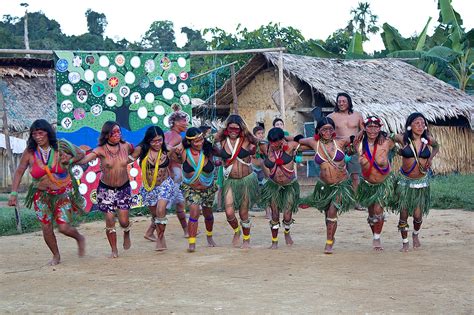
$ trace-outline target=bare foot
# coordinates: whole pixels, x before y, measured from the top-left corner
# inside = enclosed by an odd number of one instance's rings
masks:
[[[156,242],[156,237],[152,234],[151,236],[145,235],[144,234],[144,238],[150,241],[155,242]]]
[[[240,248],[243,249],[249,249],[250,247],[250,241],[248,240],[244,240]]]
[[[185,228],[183,228],[184,238],[189,238],[189,235],[187,227]]]
[[[235,247],[239,247],[240,245],[240,232],[236,233],[235,232],[233,238],[232,242],[232,245]]]
[[[195,252],[196,246],[195,244],[189,244],[188,250],[187,251],[191,253],[191,252]]]
[[[278,249],[278,242],[273,242],[272,240],[272,243],[270,247],[267,249],[274,249],[272,250]]]
[[[379,239],[374,239],[373,242],[373,250],[376,251],[382,251],[384,250],[381,244],[381,240]]]
[[[413,245],[413,249],[416,250],[420,249],[421,245],[420,241],[419,240],[419,236],[416,234],[412,233]]]
[[[400,250],[400,252],[408,252],[409,250],[409,243],[407,242],[408,243],[404,243],[403,242],[402,247]]]
[[[166,241],[164,236],[160,239],[161,238],[157,238],[156,244],[155,251],[162,251],[167,250]]]
[[[85,237],[81,235],[80,236],[77,241],[78,247],[78,256],[80,257],[84,257],[85,255],[85,245],[86,245],[85,241]]]
[[[291,237],[290,233],[285,233],[284,235],[285,237],[286,245],[291,246],[292,246],[294,242],[293,241]]]
[[[214,241],[212,236],[207,236],[208,247],[215,247],[217,246],[215,242]]]
[[[326,244],[325,246],[324,253],[327,254],[332,254],[333,252],[333,245]]]
[[[118,251],[112,251],[111,256],[110,254],[109,258],[118,258]]]
[[[57,255],[53,255],[53,257],[48,263],[49,266],[54,266],[59,264],[60,262],[60,256],[59,254]]]
[[[131,245],[130,232],[124,232],[123,248],[126,250],[130,249]]]

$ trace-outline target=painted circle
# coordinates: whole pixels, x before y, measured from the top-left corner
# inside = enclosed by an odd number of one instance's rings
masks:
[[[93,81],[94,79],[94,72],[92,70],[88,69],[84,71],[84,79],[87,81]]]
[[[143,106],[141,107],[137,110],[137,114],[140,119],[145,119],[148,115],[148,111],[146,107]]]
[[[179,57],[177,60],[177,62],[179,66],[179,67],[183,68],[185,67],[187,62],[185,58],[183,57]]]
[[[155,105],[154,111],[157,115],[161,116],[164,115],[165,111],[164,107],[161,105],[157,105],[156,107]]]
[[[97,158],[93,160],[89,162],[88,161],[88,165],[92,167],[95,166],[99,163],[99,159]]]
[[[136,181],[132,180],[134,181],[130,181],[130,186],[132,190],[133,190],[137,189],[138,185]]]
[[[76,108],[73,113],[75,119],[77,120],[81,120],[85,118],[86,114],[85,110],[83,109],[85,108]]]
[[[88,183],[94,183],[97,177],[96,173],[92,171],[91,171],[86,174],[85,178]]]
[[[119,79],[116,77],[111,77],[108,81],[108,85],[112,88],[113,88],[117,87],[119,83]]]
[[[67,83],[65,84],[63,84],[60,88],[61,93],[65,96],[68,96],[72,94],[73,92],[73,88],[71,84]]]
[[[60,107],[62,112],[67,113],[71,112],[73,109],[73,103],[69,100],[65,100],[61,103]]]
[[[96,104],[92,106],[91,107],[90,111],[92,115],[96,117],[98,116],[102,113],[103,109],[101,105],[100,104]]]
[[[87,193],[88,189],[87,185],[85,183],[81,183],[78,188],[79,191],[81,195],[85,195]]]
[[[81,78],[80,74],[77,72],[70,72],[68,75],[68,79],[70,83],[75,84],[79,82]]]
[[[171,67],[171,60],[167,57],[163,57],[160,62],[160,67],[161,65],[162,69],[167,70]]]
[[[130,100],[131,104],[138,104],[142,99],[142,98],[139,92],[133,92],[130,96]]]
[[[109,73],[114,74],[117,72],[117,67],[114,65],[110,65],[109,68]]]
[[[61,121],[61,126],[65,129],[69,129],[71,128],[73,123],[71,118],[67,117],[64,117]]]
[[[169,128],[170,127],[169,120],[169,116],[171,115],[166,115],[168,116],[165,116],[163,120],[163,125],[164,123],[165,127]]]
[[[82,63],[82,60],[81,56],[76,56],[74,57],[72,62],[74,67],[81,67]]]
[[[76,94],[76,99],[79,103],[83,104],[87,102],[88,97],[88,93],[86,89],[84,88],[82,88],[78,90]]]
[[[148,77],[146,76],[144,76],[140,78],[140,82],[139,84],[142,89],[145,89],[149,87],[150,83],[150,81]]]
[[[103,81],[107,79],[107,73],[105,71],[101,70],[97,72],[97,78],[99,81]]]
[[[130,88],[126,86],[122,86],[121,88],[120,86],[119,93],[121,97],[127,97],[130,93]]]
[[[132,84],[134,83],[136,78],[134,73],[129,71],[125,75],[125,82],[128,84]]]
[[[181,71],[179,75],[181,80],[184,81],[186,81],[187,80],[189,76],[188,72],[184,71]]]
[[[114,93],[110,93],[106,95],[105,102],[107,106],[112,107],[116,105],[117,101],[117,97]]]
[[[158,88],[159,88],[163,87],[165,82],[164,81],[163,77],[159,76],[156,76],[154,80],[154,85]]]
[[[173,85],[177,82],[177,78],[176,74],[172,73],[169,73],[168,78],[168,82]]]
[[[190,97],[188,95],[184,94],[180,97],[180,101],[182,105],[188,105],[190,102]]]
[[[65,59],[59,59],[56,64],[56,70],[59,72],[63,72],[67,71],[68,67],[68,61]]]
[[[102,67],[108,67],[110,63],[109,58],[107,56],[103,55],[99,57],[99,65]]]
[[[126,60],[124,56],[121,54],[120,54],[115,57],[115,63],[116,65],[121,67],[125,64],[125,60]]]
[[[73,175],[76,180],[80,180],[84,172],[82,168],[78,165],[74,165],[71,169],[71,171]]]
[[[158,118],[155,116],[154,115],[151,119],[151,120],[153,124],[157,124],[158,122]]]
[[[174,93],[172,89],[168,88],[165,88],[162,93],[163,97],[168,100],[170,100],[174,97]]]
[[[95,83],[91,86],[92,94],[96,97],[100,97],[105,93],[105,89],[103,84],[99,82]]]
[[[130,65],[134,68],[136,68],[140,67],[141,63],[140,57],[136,56],[132,57],[130,61]]]
[[[129,174],[131,175],[129,176],[135,177],[137,176],[139,172],[138,173],[138,169],[134,168],[131,168]]]
[[[153,59],[149,59],[145,61],[144,68],[147,73],[150,73],[154,71],[156,67],[155,68],[155,63]]]
[[[178,84],[178,88],[179,92],[183,93],[187,92],[188,88],[188,85],[186,83],[182,82]]]
[[[145,100],[146,102],[151,104],[152,103],[154,102],[155,98],[154,94],[152,93],[147,93],[145,96]]]
[[[92,55],[87,55],[85,59],[86,64],[91,65],[93,65],[95,62],[95,57]]]

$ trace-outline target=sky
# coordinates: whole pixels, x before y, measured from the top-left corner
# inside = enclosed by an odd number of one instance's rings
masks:
[[[229,1],[219,0],[177,0],[173,1],[145,0],[124,1],[90,0],[73,1],[67,0],[0,0],[0,16],[7,14],[14,16],[23,16],[24,10],[19,3],[28,2],[28,12],[43,11],[48,18],[56,20],[61,26],[63,33],[70,35],[78,35],[88,32],[85,11],[89,8],[97,12],[105,14],[108,22],[105,35],[116,40],[125,38],[129,41],[139,41],[154,21],[169,20],[174,23],[178,46],[182,46],[186,41],[186,36],[180,34],[180,28],[185,26],[195,29],[217,27],[234,34],[239,23],[250,31],[271,22],[278,23],[284,27],[291,26],[301,31],[305,39],[320,39],[324,40],[336,30],[345,27],[350,19],[350,10],[357,7],[358,0],[250,0]],[[379,26],[386,22],[395,27],[405,37],[421,32],[429,17],[433,17],[428,34],[432,34],[438,15],[437,0],[364,0],[369,2],[372,12],[379,16]],[[468,30],[474,27],[474,0],[452,0],[453,8],[462,15],[464,27]],[[370,41],[364,44],[364,50],[369,53],[375,50],[382,50],[384,46],[381,38],[378,34],[370,37]]]

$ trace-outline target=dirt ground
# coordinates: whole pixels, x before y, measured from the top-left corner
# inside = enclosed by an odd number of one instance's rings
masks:
[[[186,253],[187,242],[175,216],[170,216],[166,235],[169,251],[155,253],[153,244],[142,237],[149,218],[136,217],[132,230],[132,248],[127,251],[121,250],[119,259],[105,258],[110,253],[102,222],[84,224],[78,229],[87,237],[87,255],[79,260],[75,241],[61,235],[57,236],[63,263],[53,267],[44,265],[51,257],[40,232],[0,238],[0,313],[107,313],[115,311],[132,313],[228,313],[261,314],[294,313],[352,313],[356,314],[403,313],[474,314],[473,298],[474,286],[473,255],[474,213],[460,210],[433,210],[425,220],[421,234],[422,250],[399,253],[401,239],[396,229],[397,219],[395,215],[389,215],[382,236],[386,251],[378,253],[372,251],[370,230],[366,222],[367,213],[352,211],[340,217],[334,255],[324,255],[322,251],[325,238],[323,216],[313,208],[301,210],[295,215],[296,223],[291,230],[295,244],[290,248],[286,246],[280,232],[280,249],[268,250],[271,241],[268,223],[261,212],[253,212],[252,247],[249,251],[233,248],[230,244],[232,232],[222,213],[216,214],[215,239],[219,247],[211,248],[205,247],[205,232],[198,236],[196,253]],[[199,230],[204,231],[202,216]]]

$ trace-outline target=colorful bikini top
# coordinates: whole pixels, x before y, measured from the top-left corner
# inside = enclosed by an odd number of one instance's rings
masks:
[[[281,159],[283,164],[280,165],[286,165],[292,162],[293,158],[292,156],[283,151],[284,152],[279,154],[281,154],[280,160]],[[265,155],[264,164],[265,166],[270,169],[273,169],[277,163],[277,161],[271,161],[268,156],[268,151],[266,157]],[[277,159],[275,160],[278,160],[277,153],[278,152],[274,152],[275,156]]]
[[[410,138],[409,140],[409,144],[399,151],[401,156],[407,158],[415,158],[415,159],[412,165],[409,169],[408,171],[404,171],[402,167],[400,167],[400,171],[403,175],[408,176],[414,169],[417,164],[419,168],[419,169],[422,174],[426,174],[427,170],[424,169],[419,162],[419,158],[422,158],[427,159],[431,156],[431,152],[426,144],[422,143],[422,147],[421,145],[420,150],[417,154],[416,149],[416,148],[414,144]]]
[[[189,159],[190,165],[188,164],[193,169],[190,171],[185,171],[183,162],[183,172],[187,173],[194,172],[193,176],[190,178],[183,176],[183,182],[188,185],[192,184],[199,180],[202,185],[209,187],[213,184],[214,177],[213,171],[214,167],[209,159],[206,165],[209,171],[210,167],[208,166],[210,162],[212,166],[212,170],[208,173],[204,171],[204,164],[205,156],[203,150],[201,150],[199,156],[197,165],[192,158],[192,154],[190,148],[186,149],[186,154]]]
[[[334,145],[336,149],[334,156],[331,158],[325,148],[323,144],[322,148],[326,156],[326,159],[319,154],[319,147],[320,141],[317,141],[317,145],[316,152],[314,159],[315,163],[319,165],[323,164],[325,162],[339,162],[344,160],[345,154],[337,145],[335,140],[333,140]]]
[[[363,141],[364,149],[364,155],[369,162],[370,166],[366,171],[362,171],[362,174],[364,178],[368,178],[370,175],[372,168],[375,168],[379,173],[383,175],[387,175],[390,171],[390,164],[385,167],[382,170],[375,160],[375,158],[377,150],[377,144],[375,141],[374,146],[374,150],[372,155],[369,148],[369,144],[366,138],[365,137]]]
[[[202,171],[205,173],[212,173],[214,169],[214,165],[211,160],[208,160],[207,164],[203,167]],[[185,173],[190,173],[195,171],[195,169],[189,164],[187,160],[183,163],[183,164],[182,168]]]
[[[38,149],[34,151],[34,161],[30,171],[31,176],[35,179],[39,179],[48,174],[48,172],[61,179],[67,178],[68,174],[67,170],[62,168],[56,156],[55,151],[52,147],[48,156],[48,160],[44,161],[42,156]]]
[[[238,157],[242,159],[243,158],[245,158],[251,155],[250,152],[243,148],[241,148],[237,156]],[[224,159],[225,160],[230,159],[232,155],[226,152],[225,148],[222,148],[220,151],[220,157]]]
[[[271,170],[269,176],[272,180],[276,174],[277,169],[280,169],[285,176],[290,179],[294,178],[295,169],[289,169],[284,166],[293,161],[293,157],[285,152],[284,150],[280,151],[272,151],[275,157],[275,161],[271,161],[269,158],[269,153],[267,149],[267,154],[264,160],[264,165]]]
[[[167,167],[168,167],[170,161],[168,157],[166,156],[165,160],[160,164],[159,163],[159,168],[162,168],[160,169]],[[154,164],[150,164],[152,163],[148,162],[150,166],[150,167],[154,167],[156,165]]]

